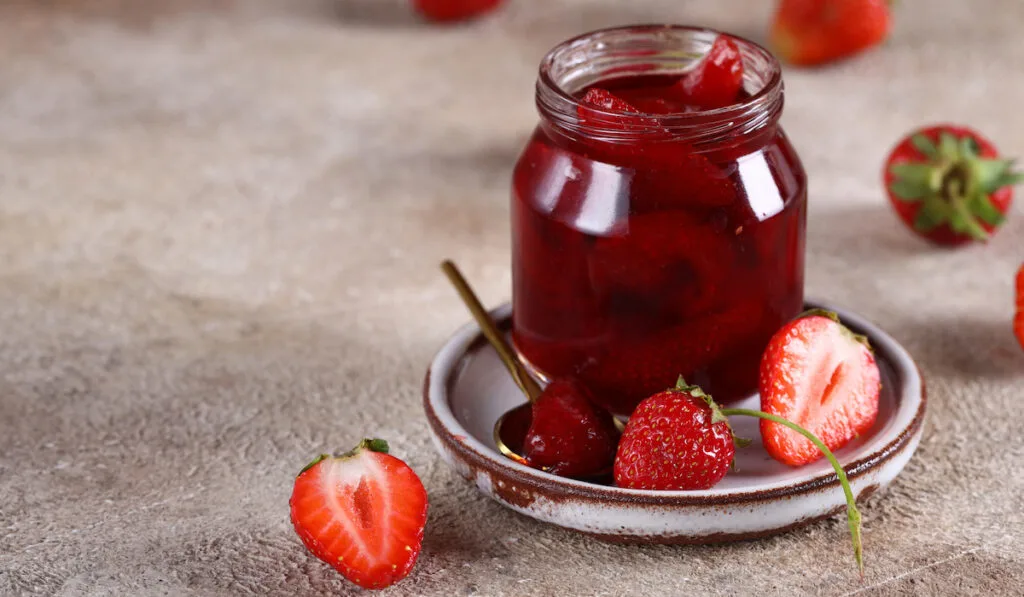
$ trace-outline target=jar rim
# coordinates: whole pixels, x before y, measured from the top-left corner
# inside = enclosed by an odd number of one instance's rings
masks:
[[[782,66],[771,52],[759,44],[740,36],[705,27],[671,24],[639,24],[604,28],[584,33],[559,43],[546,54],[540,64],[537,82],[537,103],[542,115],[552,117],[556,125],[578,132],[588,127],[587,136],[598,136],[610,141],[623,141],[651,134],[670,132],[676,137],[701,137],[716,134],[722,126],[735,125],[742,120],[744,130],[760,128],[767,122],[775,122],[781,113],[783,98]],[[629,131],[616,130],[612,127],[600,127],[601,121],[611,123],[622,114],[587,105],[588,112],[596,115],[597,125],[582,127],[575,116],[582,102],[552,75],[557,60],[583,51],[590,44],[599,49],[608,47],[606,38],[630,34],[650,36],[688,34],[696,38],[703,37],[708,47],[718,35],[726,35],[738,45],[744,58],[744,71],[748,70],[748,59],[758,60],[764,72],[759,73],[759,88],[737,102],[719,108],[660,114],[648,119],[652,126],[631,126]],[[703,54],[691,56],[697,60]]]

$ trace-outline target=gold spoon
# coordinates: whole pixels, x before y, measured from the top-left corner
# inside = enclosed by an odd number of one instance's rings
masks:
[[[518,359],[514,351],[494,322],[454,263],[445,259],[441,267],[478,324],[486,338],[496,351],[500,359],[512,376],[517,385],[526,395],[528,402],[505,413],[496,421],[493,432],[493,438],[500,452],[507,457],[525,465],[530,466],[527,460],[521,454],[523,442],[531,421],[532,413],[532,404],[541,393],[541,388]],[[624,424],[617,418],[613,417],[613,421],[620,433],[624,428]],[[607,477],[609,471],[601,471],[591,477]]]

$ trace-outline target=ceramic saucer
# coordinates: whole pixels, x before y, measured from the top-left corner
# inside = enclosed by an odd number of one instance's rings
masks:
[[[787,467],[772,460],[760,445],[757,419],[732,416],[731,422],[738,436],[755,439],[752,445],[738,450],[734,469],[714,489],[697,491],[657,491],[624,489],[562,478],[517,463],[499,454],[491,436],[494,423],[501,414],[526,400],[473,322],[460,328],[436,355],[424,381],[424,406],[435,446],[444,460],[462,476],[474,482],[479,490],[503,505],[535,519],[614,541],[662,543],[709,543],[761,537],[787,531],[845,510],[844,496],[834,472],[824,459],[798,469]],[[879,417],[871,431],[835,453],[848,475],[855,495],[861,499],[891,482],[907,464],[921,438],[926,403],[924,386],[914,361],[894,339],[859,315],[821,302],[807,305],[836,311],[849,328],[870,338],[883,377]],[[511,309],[507,304],[491,312],[502,329],[509,329]],[[759,409],[757,395],[729,406]]]

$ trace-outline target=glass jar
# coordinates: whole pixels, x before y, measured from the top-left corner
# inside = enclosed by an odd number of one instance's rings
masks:
[[[541,119],[514,169],[512,195],[513,341],[522,358],[542,377],[573,376],[588,386],[598,401],[615,413],[628,415],[644,397],[673,386],[680,374],[725,403],[756,392],[760,358],[772,334],[802,309],[807,176],[778,122],[784,105],[780,65],[766,49],[740,38],[734,38],[744,60],[743,91],[737,103],[717,109],[628,118],[592,108],[581,118],[580,93],[593,84],[629,76],[679,75],[706,54],[719,32],[680,26],[640,26],[599,30],[562,43],[543,58],[536,86],[536,101]]]

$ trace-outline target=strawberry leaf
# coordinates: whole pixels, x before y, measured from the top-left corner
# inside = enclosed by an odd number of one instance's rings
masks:
[[[985,223],[991,226],[997,226],[1003,223],[1005,219],[1004,214],[998,210],[992,202],[988,195],[977,193],[969,199],[969,210]]]
[[[890,172],[896,177],[905,181],[931,188],[935,175],[935,168],[929,164],[904,162],[902,163],[896,163],[890,166]]]
[[[994,192],[999,189],[1006,186],[1011,186],[1024,183],[1024,173],[1018,172],[1004,171],[997,179],[993,181],[993,190],[990,192]]]
[[[932,194],[931,190],[928,188],[903,179],[895,179],[889,186],[890,192],[894,195],[905,201],[914,202],[919,201]]]
[[[970,136],[965,136],[960,139],[960,150],[961,156],[968,159],[972,159],[977,157],[980,151],[980,148],[976,140]]]
[[[939,157],[949,161],[953,161],[959,159],[959,144],[956,137],[952,134],[944,131],[940,134],[938,151]]]
[[[330,458],[330,456],[326,454],[320,454],[313,460],[301,469],[299,475],[301,475],[321,462],[326,459]]]
[[[711,396],[704,392],[700,386],[687,384],[683,376],[679,375],[674,390],[688,394],[695,398],[703,399],[712,411],[712,424],[723,422],[727,423],[727,419],[722,413],[720,409]]]
[[[389,449],[388,443],[384,440],[380,439],[376,439],[364,438],[356,447],[349,451],[341,454],[336,455],[335,457],[344,459],[353,457],[363,450],[368,450],[373,452],[388,453]]]
[[[990,194],[1007,185],[1008,181],[1017,175],[1010,170],[1013,164],[1012,160],[998,159],[980,159],[974,161],[971,166],[979,188],[986,194]],[[1012,181],[1008,184],[1014,184]]]
[[[954,214],[949,220],[948,224],[952,231],[959,234],[966,234],[970,231],[970,226],[967,219],[956,214]]]
[[[888,171],[896,178],[890,185],[890,191],[895,195],[905,200],[911,201],[923,198],[935,192],[934,186],[937,180],[935,168],[929,164],[915,163],[898,163],[892,165]]]
[[[911,137],[910,141],[916,150],[929,159],[934,159],[938,157],[938,149],[931,139],[922,134],[916,134]]]
[[[915,229],[922,232],[928,232],[949,221],[951,216],[948,206],[941,200],[935,200],[933,201],[925,201],[915,217],[914,226]]]
[[[389,446],[386,440],[375,438],[373,439],[368,439],[364,440],[365,446],[370,451],[387,454],[389,451]]]

